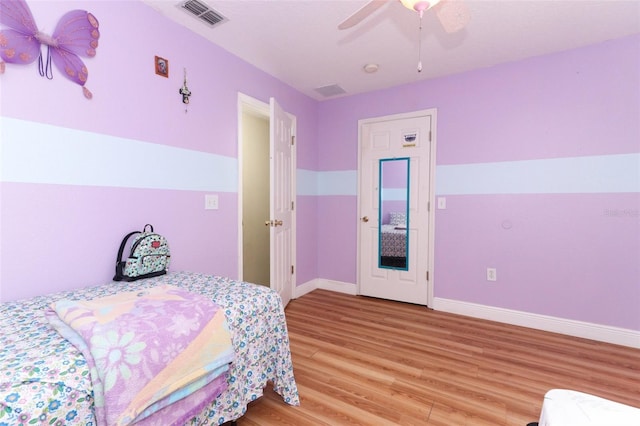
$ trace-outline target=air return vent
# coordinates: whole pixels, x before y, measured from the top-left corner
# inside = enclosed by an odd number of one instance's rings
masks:
[[[228,20],[222,15],[212,9],[203,2],[198,0],[188,0],[183,2],[179,6],[184,10],[207,24],[212,27],[216,26]]]
[[[346,92],[342,87],[337,84],[331,84],[333,85],[328,85],[315,88],[314,90],[319,93],[325,97],[329,97],[338,95],[346,93]]]

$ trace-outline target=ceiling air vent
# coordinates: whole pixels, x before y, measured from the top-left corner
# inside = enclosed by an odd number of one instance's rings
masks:
[[[346,93],[346,91],[341,87],[337,84],[331,84],[333,85],[328,85],[320,87],[315,88],[314,90],[319,93],[325,97],[329,97],[338,95]]]
[[[184,10],[212,27],[224,22],[227,20],[224,16],[215,11],[203,2],[198,0],[189,0],[182,2],[179,6]]]

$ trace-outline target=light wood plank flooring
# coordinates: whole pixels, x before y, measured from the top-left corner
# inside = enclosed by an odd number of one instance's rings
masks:
[[[290,302],[286,310],[295,374],[301,398],[301,407],[289,407],[268,387],[264,397],[251,404],[246,415],[237,422],[239,426],[260,425],[439,425],[445,426],[472,425],[524,425],[538,419],[545,391],[554,388],[566,388],[586,392],[640,407],[640,350],[434,311],[420,306],[317,290]]]

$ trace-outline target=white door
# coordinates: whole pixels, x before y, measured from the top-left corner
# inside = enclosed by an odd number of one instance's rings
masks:
[[[430,302],[432,292],[428,275],[433,263],[433,239],[430,228],[433,221],[429,210],[433,189],[432,180],[433,156],[435,145],[433,126],[435,109],[420,112],[360,121],[359,208],[359,267],[358,272],[359,292],[363,295],[424,305]],[[381,259],[383,240],[381,225],[388,220],[381,209],[380,182],[381,159],[383,165],[398,159],[406,159],[408,186],[406,200],[408,221],[406,225],[405,237],[407,242],[405,257],[406,264],[399,267],[386,265]],[[402,233],[402,226],[398,226],[393,232]]]
[[[293,248],[294,249],[292,233],[293,227],[293,186],[292,182],[293,170],[293,121],[289,116],[277,103],[274,98],[270,98],[270,185],[271,189],[270,212],[270,240],[271,264],[270,279],[271,287],[279,293],[285,306],[291,301],[294,272]]]

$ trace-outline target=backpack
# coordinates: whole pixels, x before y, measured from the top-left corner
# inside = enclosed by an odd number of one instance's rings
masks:
[[[170,261],[170,252],[168,243],[165,237],[155,233],[152,225],[148,224],[143,227],[143,232],[135,231],[127,234],[122,241],[117,255],[114,281],[134,281],[140,279],[153,277],[166,274]],[[125,260],[121,259],[128,240],[133,236],[135,236],[131,243],[131,248],[129,257]]]

